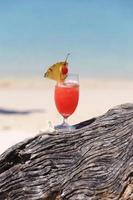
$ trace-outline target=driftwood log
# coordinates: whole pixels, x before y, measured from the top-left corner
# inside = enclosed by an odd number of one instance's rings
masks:
[[[69,132],[62,132],[44,133],[20,143],[10,148],[0,156],[0,200],[55,200],[53,199],[67,200],[124,200],[128,199],[133,200],[133,104],[124,104],[111,109],[103,115],[75,125],[76,130]]]

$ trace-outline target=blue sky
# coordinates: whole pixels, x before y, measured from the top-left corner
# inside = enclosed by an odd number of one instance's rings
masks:
[[[2,76],[25,76],[36,75],[41,77],[45,69],[50,65],[57,61],[63,60],[68,52],[72,53],[69,60],[71,71],[78,72],[83,75],[95,77],[103,76],[104,77],[109,76],[113,77],[132,78],[133,76],[133,0],[52,0],[0,0],[0,71]]]

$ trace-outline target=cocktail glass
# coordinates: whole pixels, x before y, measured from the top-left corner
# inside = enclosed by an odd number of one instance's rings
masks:
[[[73,114],[76,109],[77,105],[78,105],[79,95],[79,78],[77,74],[68,74],[68,75],[64,82],[57,82],[56,86],[55,87],[55,95],[54,93],[55,104],[58,111],[62,116],[63,117],[63,121],[62,124],[58,125],[54,127],[56,130],[59,129],[71,130],[75,128],[74,127],[69,125],[67,122],[68,117]]]

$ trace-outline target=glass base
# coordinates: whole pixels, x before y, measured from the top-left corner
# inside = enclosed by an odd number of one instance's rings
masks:
[[[75,130],[75,127],[68,124],[69,123],[63,122],[62,124],[54,126],[55,131],[56,130],[63,131],[70,131]]]

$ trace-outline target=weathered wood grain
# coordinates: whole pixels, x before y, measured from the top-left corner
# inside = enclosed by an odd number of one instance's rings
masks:
[[[133,104],[124,104],[111,109],[103,115],[81,123],[76,125],[75,124],[76,130],[72,132],[44,133],[35,137],[20,143],[12,147],[0,156],[0,200],[60,200],[119,200],[133,199],[133,117]]]

